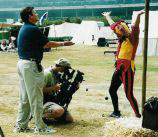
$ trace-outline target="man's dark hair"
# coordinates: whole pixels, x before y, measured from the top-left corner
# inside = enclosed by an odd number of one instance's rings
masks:
[[[23,9],[22,10],[20,13],[21,18],[22,22],[26,22],[25,23],[29,22],[29,15],[32,15],[32,10],[33,12],[34,7],[27,7]]]

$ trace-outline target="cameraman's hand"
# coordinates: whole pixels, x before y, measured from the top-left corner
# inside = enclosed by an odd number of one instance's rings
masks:
[[[61,87],[60,84],[55,84],[57,85],[52,86],[52,90],[55,92],[59,92]]]

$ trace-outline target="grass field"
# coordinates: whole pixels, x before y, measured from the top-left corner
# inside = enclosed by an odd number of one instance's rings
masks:
[[[109,121],[114,119],[108,117],[113,110],[110,98],[105,101],[104,98],[105,96],[109,97],[108,90],[114,69],[114,56],[109,54],[105,55],[104,56],[103,52],[108,49],[104,48],[93,47],[75,46],[73,47],[62,47],[57,49],[54,49],[50,52],[44,54],[44,58],[42,63],[45,68],[53,64],[58,58],[63,57],[69,59],[71,63],[73,68],[78,69],[86,74],[84,76],[85,81],[81,85],[80,89],[74,94],[72,101],[69,107],[69,109],[75,119],[74,123],[66,125],[52,125],[58,131],[52,135],[47,135],[47,136],[60,137],[103,137],[103,129],[105,122]],[[18,77],[17,73],[16,66],[18,59],[17,53],[7,53],[1,52],[0,55],[0,125],[2,128],[6,137],[33,137],[38,136],[31,133],[23,133],[17,134],[13,133],[13,129],[15,124],[18,105]],[[158,91],[157,93],[158,85],[158,57],[149,57],[148,60],[147,83],[147,98],[154,96],[158,96]],[[136,57],[136,72],[134,88],[134,94],[137,99],[141,109],[142,70],[142,66],[143,62],[142,57]],[[121,111],[124,116],[135,116],[130,105],[125,96],[122,86],[118,91],[119,97],[119,103]],[[34,122],[33,119],[30,123],[30,127],[33,127]],[[104,112],[105,117],[101,117]],[[46,135],[40,135],[41,137],[45,137]],[[88,91],[85,90],[88,89]]]

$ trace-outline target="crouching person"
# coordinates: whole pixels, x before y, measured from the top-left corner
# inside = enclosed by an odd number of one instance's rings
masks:
[[[45,69],[44,71],[45,81],[45,85],[43,89],[44,98],[43,115],[43,119],[46,124],[59,123],[69,123],[73,122],[73,118],[69,112],[62,106],[56,103],[56,96],[60,91],[61,85],[59,81],[59,75],[63,73],[67,69],[71,69],[71,66],[68,60],[63,58],[60,59],[56,61],[55,60],[55,65]]]

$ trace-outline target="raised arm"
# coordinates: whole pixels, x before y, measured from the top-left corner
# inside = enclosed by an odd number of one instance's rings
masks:
[[[107,20],[110,26],[111,25],[114,23],[115,23],[112,19],[110,15],[112,13],[110,12],[103,12],[102,14]]]
[[[146,12],[143,10],[142,10],[138,12],[137,15],[136,19],[134,23],[135,28],[136,27],[139,27],[140,21],[140,16]]]

